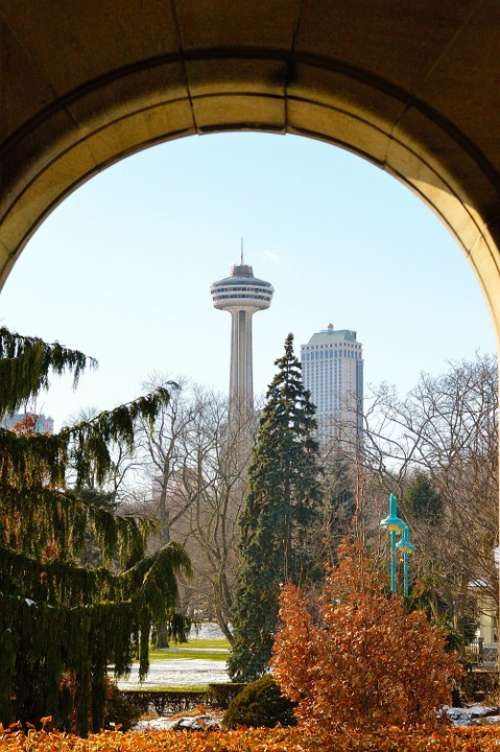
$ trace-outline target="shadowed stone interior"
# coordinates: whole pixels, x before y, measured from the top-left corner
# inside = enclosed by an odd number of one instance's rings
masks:
[[[70,3],[51,0],[0,0],[0,281],[2,285],[31,234],[50,211],[75,187],[113,162],[150,145],[176,137],[220,131],[250,129],[312,136],[350,149],[399,178],[429,204],[458,238],[478,277],[499,333],[500,327],[500,85],[500,3],[495,0],[281,0],[76,0]]]

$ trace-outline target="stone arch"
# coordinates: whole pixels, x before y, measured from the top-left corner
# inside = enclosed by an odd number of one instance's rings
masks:
[[[311,136],[348,148],[398,177],[432,207],[458,239],[474,268],[500,333],[500,113],[498,39],[500,32],[500,6],[492,0],[441,3],[438,11],[433,1],[389,0],[258,0],[253,4],[242,0],[125,0],[75,0],[71,7],[45,0],[38,2],[0,0],[0,223],[0,281],[2,285],[30,236],[51,210],[78,185],[112,163],[147,146],[176,137],[227,130],[254,129]]]

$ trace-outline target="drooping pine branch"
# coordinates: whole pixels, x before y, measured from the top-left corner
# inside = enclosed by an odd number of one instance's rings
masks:
[[[144,558],[137,564],[119,574],[113,574],[105,567],[87,567],[57,559],[46,561],[24,555],[0,545],[0,593],[21,597],[29,590],[31,601],[36,605],[48,604],[54,606],[72,608],[80,606],[94,606],[97,602],[129,601],[134,602],[137,611],[145,612],[152,623],[163,623],[168,613],[175,609],[178,592],[176,574],[181,572],[189,578],[192,574],[190,560],[181,545],[171,542],[152,555]]]
[[[181,572],[188,577],[192,576],[191,562],[183,547],[174,542],[170,542],[153,555],[144,558],[134,566],[122,573],[120,577],[130,591],[149,608],[152,618],[161,623],[166,610],[175,607],[178,592],[175,574]]]
[[[86,735],[90,716],[95,730],[102,727],[102,703],[93,703],[104,688],[107,662],[113,663],[117,675],[125,673],[134,658],[134,647],[141,633],[141,626],[147,626],[147,616],[138,613],[133,601],[100,603],[91,607],[81,606],[72,609],[35,602],[31,599],[0,594],[0,637],[3,659],[0,663],[0,712],[3,718],[11,718],[15,708],[24,708],[34,720],[46,714],[48,708],[58,724],[70,727],[73,708],[76,712],[78,733]],[[76,684],[76,696],[68,703],[60,681],[63,668]]]
[[[0,429],[0,485],[13,485],[29,487],[48,485],[61,488],[65,483],[67,472],[71,465],[76,469],[76,486],[84,486],[93,474],[98,484],[103,483],[112,466],[110,447],[111,442],[123,442],[132,450],[134,445],[134,425],[139,418],[153,422],[161,409],[170,401],[170,393],[166,387],[160,387],[152,393],[109,411],[102,412],[89,421],[82,421],[63,429],[57,434],[19,435],[5,429]]]
[[[148,669],[149,636],[153,625],[165,624],[170,635],[184,637],[185,620],[175,610],[177,595],[176,574],[190,574],[190,562],[182,548],[172,543],[154,555],[145,557],[146,542],[155,522],[117,514],[84,494],[92,481],[102,486],[113,466],[113,445],[118,442],[133,451],[138,420],[152,423],[171,397],[165,386],[144,397],[65,428],[56,435],[18,434],[0,428],[0,644],[3,650],[0,665],[0,722],[9,723],[14,717],[32,721],[52,713],[60,726],[71,728],[72,712],[76,711],[78,733],[85,734],[90,720],[94,730],[102,727],[108,663],[113,663],[116,676],[127,672],[134,657],[138,656],[142,678]],[[75,384],[84,368],[96,363],[79,352],[0,329],[0,418],[49,385],[49,373],[73,372]],[[100,552],[103,565],[94,568],[82,565],[89,540]],[[66,491],[70,476],[74,491]]]
[[[91,534],[105,562],[117,557],[122,566],[143,556],[146,539],[157,524],[152,520],[116,514],[105,508],[94,504],[72,492],[40,487],[27,489],[3,486],[0,490],[0,542],[7,547],[15,548],[30,556],[42,556],[47,546],[52,545],[63,558],[79,556],[84,546],[86,532]]]
[[[122,594],[121,580],[104,567],[93,568],[80,566],[57,559],[53,561],[42,561],[37,558],[27,556],[0,545],[0,593],[21,596],[28,591],[34,604],[48,604],[61,607],[74,608],[78,606],[91,605],[97,601],[112,601]]]
[[[57,343],[48,344],[36,337],[29,337],[10,332],[3,326],[0,330],[0,420],[6,413],[13,412],[32,397],[36,397],[40,391],[49,387],[49,372],[60,374],[67,371],[73,373],[75,387],[85,368],[97,366],[96,361],[77,350],[71,350]]]
[[[139,645],[139,676],[141,680],[147,673],[149,666],[149,638],[151,626],[166,627],[167,636],[180,641],[186,639],[186,620],[176,610],[178,591],[176,576],[182,573],[190,578],[192,572],[190,560],[182,546],[172,541],[150,557],[146,557],[121,575],[127,591],[132,593],[136,608],[144,620]]]
[[[79,692],[88,698],[95,696],[95,681],[104,681],[107,664],[113,662],[116,676],[127,673],[133,658],[133,645],[138,651],[140,679],[144,677],[149,667],[149,638],[152,625],[166,625],[169,636],[185,640],[185,621],[175,610],[177,590],[176,575],[182,572],[189,575],[191,571],[189,559],[181,547],[172,543],[121,574],[114,576],[102,569],[90,570],[59,562],[40,563],[0,548],[0,638],[3,648],[3,659],[0,663],[0,712],[8,718],[14,676],[12,667],[16,664],[21,680],[24,656],[29,661],[31,673],[39,662],[44,676],[44,687],[52,685],[50,698],[41,694],[35,698],[42,710],[48,707],[58,716],[59,686],[62,665],[75,674]],[[85,698],[77,702],[78,730],[83,734],[87,732],[88,712]],[[16,685],[16,694],[21,695],[25,690],[26,681]],[[93,727],[100,728],[100,717],[93,715]],[[29,643],[29,648],[19,640],[21,634]],[[30,598],[25,597],[23,591],[31,587]],[[17,592],[13,587],[17,582],[20,586]]]

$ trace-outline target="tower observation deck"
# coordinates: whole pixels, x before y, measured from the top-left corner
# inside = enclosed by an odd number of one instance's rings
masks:
[[[241,414],[246,414],[248,410],[253,410],[253,367],[252,344],[252,315],[258,311],[269,308],[274,290],[270,283],[254,277],[252,267],[243,263],[243,258],[242,263],[232,267],[230,276],[215,282],[211,288],[212,299],[215,308],[228,311],[232,317],[231,339],[230,388],[229,392],[231,409],[237,408]]]

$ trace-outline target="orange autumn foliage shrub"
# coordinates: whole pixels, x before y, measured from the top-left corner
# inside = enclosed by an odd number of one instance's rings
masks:
[[[174,731],[128,732],[110,731],[90,735],[87,739],[60,732],[31,732],[27,735],[15,730],[0,736],[0,752],[285,752],[372,752],[498,752],[500,737],[499,728],[446,729],[443,733],[413,733],[390,727],[382,733],[364,734],[355,732],[333,735],[327,739],[319,739],[299,728],[254,729],[220,732],[182,732]]]
[[[349,729],[369,731],[385,726],[434,728],[444,722],[436,711],[450,700],[451,683],[462,673],[455,655],[445,653],[445,639],[441,630],[429,624],[422,612],[407,613],[400,597],[387,595],[374,568],[359,547],[345,546],[341,548],[339,565],[330,571],[318,604],[318,613],[315,621],[308,610],[304,593],[297,586],[287,585],[282,589],[280,605],[281,628],[276,637],[272,662],[275,677],[283,693],[297,703],[295,713],[302,725],[315,732],[328,732]]]

